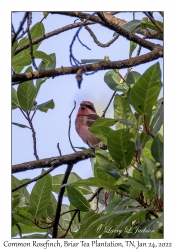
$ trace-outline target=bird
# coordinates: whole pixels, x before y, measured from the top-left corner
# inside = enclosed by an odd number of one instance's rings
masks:
[[[75,127],[76,131],[83,141],[85,143],[89,146],[89,147],[94,148],[97,146],[101,147],[102,145],[102,144],[101,140],[94,135],[88,130],[93,124],[96,120],[100,118],[101,117],[97,115],[96,110],[92,102],[88,101],[82,101],[80,104],[80,105],[75,121]]]

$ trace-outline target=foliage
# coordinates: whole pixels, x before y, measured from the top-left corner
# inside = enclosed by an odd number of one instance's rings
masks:
[[[125,78],[120,75],[117,70],[109,70],[104,77],[104,81],[115,94],[113,104],[114,118],[99,118],[89,130],[107,145],[107,150],[96,148],[93,166],[94,176],[87,179],[82,179],[73,171],[68,178],[64,194],[70,200],[70,205],[62,204],[57,235],[69,238],[163,238],[162,224],[163,220],[163,137],[160,131],[163,124],[163,100],[158,98],[162,87],[160,66],[157,61],[142,74],[136,71],[129,72]],[[27,191],[26,186],[18,189],[12,193],[12,237],[19,235],[25,239],[26,235],[31,238],[33,233],[39,238],[51,238],[53,230],[53,223],[57,209],[57,197],[62,187],[63,174],[53,176],[49,173],[42,178],[37,180],[31,192]],[[34,135],[32,120],[37,110],[44,112],[54,108],[54,101],[50,100],[38,105],[36,99],[42,85],[48,78],[38,78],[35,83],[31,80],[20,83],[16,91],[12,86],[12,109],[19,108],[28,122],[29,126],[13,122],[18,127],[31,129]],[[24,72],[32,72],[32,60],[28,48],[13,56],[12,65],[15,73],[19,73],[27,66]],[[55,54],[46,55],[43,51],[38,51],[39,44],[33,46],[34,57],[43,59],[37,69],[42,70],[55,68],[56,62]],[[127,30],[134,33],[139,31],[144,23],[139,20],[135,20],[122,26]],[[42,23],[37,23],[30,30],[32,40],[44,34],[44,27]],[[26,37],[13,44],[12,51],[30,41]],[[20,180],[12,175],[12,189],[16,188],[27,180]],[[137,44],[131,41],[129,53],[130,58]],[[148,21],[145,25],[152,30],[158,30],[153,24]],[[43,168],[41,174],[46,173]],[[92,194],[96,195],[91,200]],[[37,152],[35,154],[37,160]]]

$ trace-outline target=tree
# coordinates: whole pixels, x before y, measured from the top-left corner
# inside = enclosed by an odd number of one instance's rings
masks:
[[[163,55],[163,47],[159,44],[163,39],[163,23],[158,20],[163,18],[163,12],[142,12],[143,19],[135,19],[135,13],[133,13],[133,20],[127,22],[123,19],[118,18],[118,14],[125,17],[125,13],[113,12],[97,12],[93,13],[73,12],[44,12],[43,19],[31,26],[32,12],[26,12],[17,30],[12,27],[12,109],[20,111],[28,124],[24,125],[15,121],[13,125],[31,130],[35,160],[18,164],[12,166],[12,233],[13,237],[58,238],[126,238],[133,237],[133,232],[135,238],[163,238],[163,135],[162,131],[163,119],[163,98],[159,98],[162,87],[161,76],[161,59]],[[112,95],[101,117],[91,126],[90,131],[99,138],[107,146],[107,150],[100,148],[93,149],[81,148],[78,152],[73,145],[70,134],[71,120],[75,105],[69,115],[69,140],[74,153],[63,155],[58,143],[59,156],[39,160],[36,143],[37,139],[33,118],[39,115],[39,111],[47,113],[48,109],[54,109],[55,103],[53,99],[39,104],[37,98],[43,87],[50,79],[58,76],[71,74],[75,75],[78,84],[77,91],[82,91],[85,76],[90,80],[90,75],[108,69],[104,75],[104,82],[112,91]],[[100,58],[83,59],[79,61],[73,51],[74,42],[78,38],[80,45],[88,48],[80,38],[81,30],[85,28],[93,39],[95,44],[103,48],[118,43],[118,39],[126,39],[130,42],[122,50],[129,50],[129,58],[112,61],[110,57],[104,55]],[[50,39],[77,27],[75,34],[70,42],[70,66],[56,68],[56,53],[48,54],[37,49],[45,39]],[[44,24],[52,15],[56,16],[65,15],[72,17],[75,22],[45,34]],[[93,177],[82,179],[72,169],[80,160],[82,165],[86,159],[90,159],[93,169]],[[102,44],[90,27],[99,24],[103,30],[113,30],[113,37],[107,44]],[[32,179],[28,178],[19,179],[13,174],[25,171],[33,170],[42,168],[41,174]],[[67,164],[64,174],[51,175],[52,170]],[[113,103],[114,118],[105,117],[110,103]],[[132,68],[144,64],[144,70],[142,74]],[[70,205],[63,203],[63,195],[68,197]],[[26,187],[31,183],[35,183],[30,193]],[[125,74],[121,74],[121,69],[126,69]],[[151,61],[151,66],[146,64]]]

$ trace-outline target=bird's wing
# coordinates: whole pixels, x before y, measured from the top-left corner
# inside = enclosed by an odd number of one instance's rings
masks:
[[[87,116],[88,118],[86,122],[86,125],[89,127],[91,127],[95,121],[99,118],[101,118],[96,114],[90,114]]]

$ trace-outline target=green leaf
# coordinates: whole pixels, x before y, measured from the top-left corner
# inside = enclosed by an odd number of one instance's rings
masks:
[[[151,147],[153,139],[152,139],[148,141],[147,141],[142,151],[142,157],[143,155],[146,156],[146,157],[151,159],[154,160],[154,159],[151,153]]]
[[[28,191],[27,191],[26,187],[23,187],[14,192],[13,193],[14,196],[23,197],[25,197],[27,204],[29,201],[30,196]],[[12,189],[13,189],[15,188],[21,184],[22,184],[23,180],[19,180],[14,176],[12,174]]]
[[[36,232],[46,233],[46,229],[41,229],[37,226],[33,225],[35,226],[27,226],[23,224],[19,223],[19,227],[20,227],[23,234],[27,234],[31,233]],[[19,234],[19,230],[17,228],[18,232],[17,234]],[[45,236],[43,235],[42,235],[43,237]],[[14,236],[16,235],[11,235]]]
[[[104,169],[110,170],[114,170],[114,169],[118,170],[115,165],[115,163],[109,153],[102,149],[97,147],[95,150],[96,162],[97,160],[98,165]]]
[[[12,207],[13,211],[16,207],[23,207],[25,204],[25,197],[19,197],[12,199]]]
[[[56,175],[52,177],[52,191],[58,193],[59,193],[62,183],[62,181],[64,174],[58,174],[60,175]],[[76,173],[72,172],[71,173],[69,176],[67,183],[72,183],[77,181],[78,180],[82,180]],[[83,194],[86,195],[86,194],[90,194],[91,193],[91,189],[87,186],[81,186],[77,189]],[[67,196],[67,192],[66,193],[65,191],[64,196]]]
[[[112,176],[110,175],[105,171],[101,168],[99,167],[95,167],[94,173],[94,177],[95,177],[102,180],[112,184],[113,185],[115,185],[116,181],[116,179]]]
[[[42,22],[40,22],[36,23],[32,28],[31,27],[30,34],[33,41],[34,39],[41,36],[45,34],[45,30],[44,26]],[[33,45],[33,51],[37,50],[37,49],[41,43],[40,41],[40,43]]]
[[[70,185],[76,187],[84,185],[92,186],[97,187],[102,187],[107,189],[108,190],[112,190],[117,191],[117,188],[110,183],[107,183],[107,182],[100,179],[94,177],[90,177],[90,178],[83,180],[79,180],[72,184]]]
[[[104,144],[107,144],[107,137],[109,133],[111,130],[109,127],[99,126],[94,126],[96,127],[92,127],[89,129],[91,133],[92,133],[98,137]]]
[[[130,176],[129,175],[127,183],[130,185],[131,185],[129,189],[130,191],[131,196],[134,198],[136,198],[138,194],[142,191],[147,191],[147,188],[138,180]]]
[[[116,123],[116,119],[108,118],[99,118],[94,122],[96,123],[93,123],[92,127],[104,126],[108,127],[112,126]]]
[[[125,227],[126,229],[126,226],[130,226],[132,222],[137,221],[135,220],[139,220],[139,218],[140,218],[146,214],[148,212],[145,210],[141,210],[139,211],[138,211],[134,213],[120,224],[118,227],[121,229]]]
[[[103,214],[109,213],[110,214],[111,214],[116,211],[123,210],[124,210],[126,206],[127,206],[131,199],[127,197],[124,197],[120,198],[112,202],[110,202],[103,212]]]
[[[71,213],[67,211],[70,211],[71,209],[68,205],[62,204],[61,209],[61,214],[64,213],[60,218],[59,223],[62,228],[69,228],[68,227],[70,222],[73,215],[71,217]],[[73,231],[77,230],[77,226],[75,225],[74,220],[71,224],[71,231]],[[59,234],[63,234],[64,232],[61,228],[59,229],[58,230]],[[75,213],[74,211],[73,214]],[[65,213],[66,212],[68,213]]]
[[[73,238],[81,238],[81,240],[83,236],[82,236],[84,232],[89,225],[90,224],[97,219],[99,219],[100,215],[95,213],[95,211],[90,211],[86,212],[82,218],[81,222],[81,226],[80,228],[75,234]],[[92,232],[91,230],[90,235],[94,234],[93,235],[94,238],[96,235],[97,230],[95,230]],[[86,238],[89,238],[88,231],[86,234]]]
[[[135,124],[135,127],[137,123],[136,119],[131,110],[131,108],[127,100],[121,96],[117,94],[116,95],[114,101],[114,118],[120,119],[118,123],[116,125],[118,130],[119,129],[125,129],[130,127],[127,125],[125,125],[126,123],[131,122],[131,125]],[[125,121],[128,120],[128,122]]]
[[[127,86],[128,86],[129,88],[132,83],[134,85],[138,80],[140,78],[141,74],[135,71],[131,71],[127,76],[126,81]]]
[[[134,20],[130,21],[122,25],[121,27],[130,32],[135,33],[139,31],[142,27],[139,25],[141,25],[141,21],[139,20]]]
[[[151,125],[152,130],[152,134],[155,135],[160,129],[163,123],[164,116],[163,114],[164,110],[164,106],[161,100],[159,101],[158,102],[154,115]]]
[[[129,231],[128,239],[129,238],[133,238],[134,235],[134,238],[144,239],[149,237],[149,236],[153,231],[153,227],[158,223],[156,222],[160,220],[159,219],[160,218],[155,219],[147,221],[139,226],[139,231],[138,229],[136,233],[136,228],[135,230],[134,226],[132,231]]]
[[[133,52],[136,48],[137,47],[137,43],[136,43],[132,41],[130,41],[130,45],[129,58],[131,58]]]
[[[50,199],[47,209],[47,215],[52,219],[56,218],[55,217],[56,210],[57,206],[57,201],[54,195],[53,194],[52,192],[50,198]]]
[[[12,57],[12,67],[15,69],[16,66],[23,66],[23,67],[31,64],[32,62],[32,60],[30,54],[27,54],[23,55],[19,53],[20,54],[15,55],[17,56]]]
[[[20,207],[16,208],[16,210],[13,214],[13,215],[15,219],[18,223],[21,223],[27,226],[32,226],[35,224],[31,222],[34,220],[34,219],[32,215],[29,207],[27,206],[23,206],[25,207]]]
[[[35,218],[45,213],[47,209],[50,199],[51,196],[52,182],[50,175],[47,175],[37,181],[33,188],[30,196],[30,200],[29,205],[32,213],[34,217]],[[42,170],[42,174],[44,171],[45,170]]]
[[[39,58],[46,62],[48,62],[46,61],[52,62],[52,58],[48,55],[45,53],[41,51],[35,51],[34,54],[34,58]]]
[[[99,225],[103,224],[108,221],[114,218],[118,218],[116,217],[121,216],[125,214],[134,213],[141,210],[145,210],[147,209],[131,208],[133,209],[120,210],[114,211],[111,215],[111,213],[107,215],[102,216],[98,219],[94,221],[88,226],[84,232],[83,237],[86,237],[87,232],[90,238],[93,238],[93,235],[88,232],[93,232],[95,228],[97,232],[97,229],[101,226]],[[101,234],[101,232],[99,229],[99,234],[97,235]]]
[[[67,185],[66,189],[68,194],[68,197],[72,205],[77,208],[81,211],[85,211],[83,212],[89,211],[90,207],[90,204],[89,203],[83,195],[77,190],[73,187],[68,187]]]
[[[107,140],[107,147],[113,159],[117,162],[118,166],[122,169],[127,167],[130,163],[134,155],[135,147],[135,145],[133,141],[132,142],[133,136],[133,134],[129,132],[122,129],[122,130],[115,131],[111,131],[108,135]]]
[[[120,173],[116,172],[118,171],[112,170],[103,169],[103,170],[112,176],[117,180],[121,177]]]
[[[104,77],[104,80],[105,82],[109,87],[111,89],[114,91],[120,91],[122,92],[127,90],[128,89],[128,85],[127,87],[126,83],[120,84],[121,78],[117,73],[112,70],[107,72],[106,73]]]
[[[43,112],[47,112],[49,108],[50,109],[53,109],[55,106],[53,99],[49,101],[38,105],[34,105],[32,108],[32,110],[39,110]]]
[[[12,122],[12,124],[18,126],[22,128],[27,128],[31,129],[31,128],[25,125],[17,123]]]
[[[35,234],[31,233],[33,234],[27,235],[22,237],[22,239],[43,239],[47,238],[50,239],[50,238],[47,233],[45,235],[41,234]]]
[[[115,120],[119,122],[120,123],[124,123],[122,124],[128,125],[133,127],[137,127],[137,125],[125,119],[121,119],[123,118],[119,119],[117,119]],[[136,119],[134,117],[133,115],[133,119]]]
[[[107,118],[101,118],[97,119],[93,125],[89,128],[89,131],[95,135],[105,144],[107,144],[107,137],[108,133],[112,130],[109,127],[109,126],[113,126],[116,122],[116,120],[115,119]]]
[[[145,26],[150,29],[152,30],[159,31],[159,29],[151,22],[153,21],[149,21],[145,23]],[[160,21],[155,20],[155,21],[163,30],[163,23]]]
[[[12,109],[15,109],[19,107],[19,103],[17,95],[17,91],[12,87]]]
[[[140,141],[141,145],[145,145],[145,143],[151,139],[153,138],[149,135],[143,132],[142,132],[140,136]]]
[[[31,110],[32,107],[34,103],[34,101],[36,94],[36,89],[33,83],[33,80],[32,80],[21,83],[18,87],[17,92],[17,94],[19,102],[20,105],[23,110],[27,112],[27,111]],[[30,65],[25,72],[30,72],[32,71],[32,67]]]
[[[152,143],[151,150],[151,152],[156,162],[162,163],[161,164],[162,167],[163,165],[163,144],[160,138],[162,136],[158,133],[155,137]]]
[[[51,63],[50,61],[42,61],[39,66],[38,69],[39,70],[45,70],[54,69],[56,65],[56,57],[55,53],[50,54],[48,56],[52,59]],[[49,78],[47,77],[43,78],[41,78],[36,80],[36,86],[35,84],[36,90],[36,97],[38,93],[41,86],[41,84],[42,84]]]
[[[143,159],[145,163],[144,166],[144,170],[143,172],[145,185],[148,189],[153,191],[153,192],[155,196],[156,190],[156,182],[155,177],[156,171],[156,167],[154,163],[151,159],[148,158],[143,155]]]
[[[45,11],[44,13],[43,11],[43,15],[46,20],[47,16],[49,13]]]
[[[142,28],[141,23],[141,21],[139,20],[133,20],[131,21],[126,23],[121,26],[122,28],[132,33],[136,33],[137,32]],[[118,34],[116,32],[115,31],[114,35]]]
[[[150,234],[150,238],[155,239],[159,239],[157,238],[162,239],[164,238],[163,233],[156,232],[153,232]]]
[[[162,86],[162,84],[160,80],[161,74],[159,63],[156,63],[146,70],[145,72],[138,80],[134,85],[131,90],[131,94],[130,95],[133,106],[136,111],[140,114],[147,114],[153,107],[156,103],[158,96]]]

